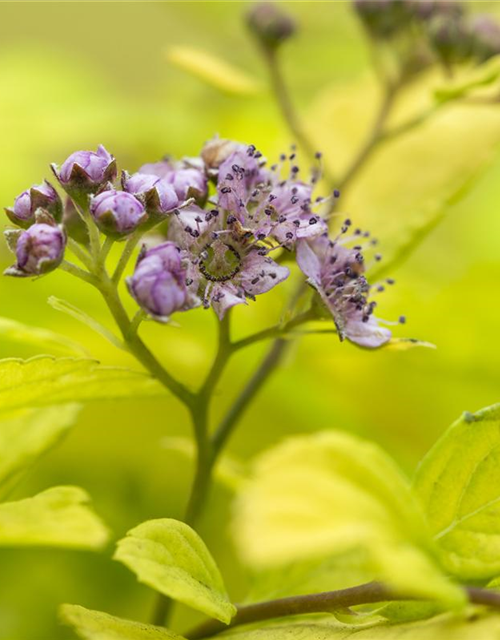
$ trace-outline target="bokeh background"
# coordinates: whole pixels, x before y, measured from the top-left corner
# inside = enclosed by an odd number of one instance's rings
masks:
[[[389,319],[407,314],[408,324],[397,332],[434,343],[438,348],[368,353],[338,342],[334,335],[309,336],[292,348],[284,364],[247,413],[229,448],[244,461],[288,434],[341,428],[377,441],[390,452],[409,475],[430,444],[464,410],[472,411],[499,401],[500,163],[495,151],[500,138],[500,107],[470,106],[443,110],[428,126],[384,147],[369,163],[341,202],[341,210],[376,233],[389,257],[410,232],[440,211],[447,215],[394,274],[398,284],[385,297],[382,314]],[[293,142],[267,86],[266,70],[242,20],[250,5],[242,2],[88,3],[0,3],[0,202],[9,207],[19,192],[49,175],[48,162],[60,162],[75,149],[93,149],[101,142],[116,155],[120,167],[132,170],[167,153],[193,156],[213,133],[253,143],[272,158]],[[49,453],[17,490],[18,498],[57,484],[77,484],[87,489],[117,538],[142,520],[163,516],[182,517],[192,471],[190,460],[164,446],[164,436],[188,436],[189,426],[183,409],[168,395],[164,399],[99,403],[85,407],[77,425],[60,447]],[[280,5],[295,17],[301,29],[283,52],[283,69],[304,125],[332,168],[346,166],[373,116],[378,99],[364,35],[348,2],[285,2]],[[72,635],[57,623],[57,604],[68,601],[130,618],[145,619],[153,604],[153,592],[137,584],[133,575],[111,559],[112,545],[102,554],[43,550],[0,550],[0,638],[12,640],[54,640]],[[82,342],[93,356],[106,364],[137,365],[85,327],[52,309],[46,302],[50,294],[69,300],[107,323],[111,323],[97,295],[62,272],[36,281],[0,280],[0,315],[51,329]],[[211,313],[196,311],[179,318],[180,328],[147,325],[144,335],[177,374],[194,386],[201,378],[214,352],[215,323]],[[200,529],[220,564],[234,599],[244,596],[247,578],[233,556],[227,529],[232,494],[225,487],[216,487]],[[256,92],[223,91],[172,64],[165,52],[174,45],[193,47],[220,57],[255,79]],[[235,331],[241,335],[277,321],[291,284],[234,313]],[[262,355],[265,345],[241,353],[231,365],[218,392],[214,413],[219,416]],[[437,77],[420,82],[402,102],[395,120],[425,107]],[[0,357],[30,357],[38,352],[27,344],[1,340]],[[449,206],[442,204],[475,174],[468,193]],[[473,11],[498,12],[498,3],[473,2]],[[3,245],[0,249],[2,268],[12,259]],[[180,608],[174,624],[181,628],[188,618]]]

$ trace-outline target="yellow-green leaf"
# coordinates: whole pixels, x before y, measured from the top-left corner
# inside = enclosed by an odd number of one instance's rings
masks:
[[[348,434],[334,431],[292,438],[261,456],[254,466],[253,475],[241,493],[237,503],[234,531],[237,544],[243,559],[255,570],[278,568],[299,561],[326,558],[360,548],[368,555],[367,568],[375,577],[415,595],[425,595],[459,604],[463,602],[462,593],[443,576],[434,560],[431,540],[424,519],[405,479],[388,456],[375,445]],[[400,571],[406,563],[410,570]]]
[[[0,546],[51,546],[86,549],[94,549],[102,547],[108,540],[108,531],[102,520],[89,508],[89,495],[78,487],[62,486],[49,489],[33,497],[13,502],[0,504]]]
[[[173,46],[166,51],[169,62],[189,73],[208,84],[226,93],[240,95],[248,95],[257,93],[260,89],[258,82],[244,71],[206,51],[184,46]]]
[[[442,562],[449,572],[464,580],[488,580],[500,574],[500,405],[495,405],[474,414],[466,413],[450,427],[424,458],[417,472],[414,486],[424,508],[433,534],[440,548]]]
[[[148,375],[122,368],[100,366],[96,361],[88,359],[56,358],[41,356],[26,360],[10,359],[0,360],[0,412],[28,407],[36,407],[74,402],[133,397],[147,397],[163,395],[164,391],[160,385]]]
[[[74,423],[79,411],[79,406],[73,404],[42,409],[26,409],[10,414],[0,414],[0,486],[16,478],[18,474],[28,467],[45,452],[56,444]]]
[[[69,355],[88,356],[88,352],[83,346],[64,336],[49,330],[24,324],[10,318],[0,317],[0,338],[34,346]]]
[[[78,635],[85,640],[183,640],[180,636],[165,628],[119,618],[100,611],[90,610],[77,605],[66,604],[61,606],[60,615],[63,622],[73,627]]]
[[[236,610],[229,600],[220,573],[214,560],[204,543],[195,531],[184,523],[171,519],[159,519],[146,522],[131,530],[125,538],[119,541],[114,557],[125,565],[135,573],[139,581],[166,595],[225,623],[229,623]]]

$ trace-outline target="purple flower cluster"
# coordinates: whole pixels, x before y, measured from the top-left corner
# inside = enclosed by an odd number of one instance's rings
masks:
[[[122,173],[121,190],[112,184],[117,172],[115,159],[101,145],[96,152],[84,151],[73,153],[54,174],[70,197],[70,206],[63,217],[61,201],[55,189],[47,182],[23,192],[7,212],[11,220],[24,230],[7,232],[18,262],[6,272],[10,275],[41,275],[56,268],[63,259],[67,233],[71,234],[68,211],[80,211],[88,223],[89,217],[104,234],[120,240],[138,229],[143,234],[160,222],[163,237],[157,246],[146,245],[141,252],[133,275],[127,279],[128,290],[141,308],[157,321],[166,322],[173,313],[200,306],[213,308],[220,319],[234,306],[244,304],[269,291],[288,278],[290,271],[280,258],[295,254],[298,265],[316,292],[317,307],[332,316],[339,337],[368,348],[377,348],[391,339],[391,333],[374,315],[376,305],[371,293],[383,291],[383,284],[370,285],[366,277],[365,249],[374,244],[367,233],[352,229],[348,219],[335,237],[330,238],[327,218],[340,194],[336,191],[326,198],[312,196],[319,174],[316,166],[309,177],[303,176],[297,163],[295,151],[281,155],[277,163],[270,166],[260,152],[252,145],[214,138],[204,145],[199,157],[176,162],[169,159],[144,165],[134,174]]]

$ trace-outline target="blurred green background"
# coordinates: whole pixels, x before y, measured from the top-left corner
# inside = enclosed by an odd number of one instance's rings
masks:
[[[378,153],[341,202],[341,209],[359,224],[367,223],[381,241],[382,251],[390,254],[412,226],[438,207],[471,174],[484,167],[470,192],[448,211],[445,219],[395,274],[398,284],[384,298],[382,315],[390,319],[407,314],[408,324],[396,332],[436,343],[437,350],[362,352],[330,335],[306,338],[291,350],[286,361],[246,415],[229,448],[244,460],[288,434],[335,428],[349,430],[381,443],[409,474],[430,444],[464,410],[472,411],[500,400],[499,295],[500,270],[499,231],[500,162],[495,153],[500,137],[500,107],[450,108],[430,125]],[[132,170],[167,153],[195,155],[213,133],[253,143],[271,158],[293,142],[266,87],[266,72],[241,18],[250,5],[241,2],[89,3],[0,3],[0,201],[8,207],[19,192],[49,175],[48,162],[60,162],[75,149],[93,149],[101,142],[116,155],[120,167]],[[186,412],[171,397],[155,400],[100,403],[85,408],[77,426],[58,449],[48,454],[16,492],[19,498],[56,484],[78,484],[88,490],[117,537],[142,520],[164,516],[181,517],[193,468],[186,459],[160,445],[165,435],[189,435]],[[284,70],[304,125],[332,167],[346,165],[377,106],[366,43],[348,2],[281,2],[297,20],[301,29],[282,55]],[[71,633],[57,624],[57,604],[68,601],[130,618],[145,619],[153,605],[153,593],[111,558],[112,544],[104,554],[41,550],[0,550],[0,638],[12,640],[55,640]],[[137,366],[94,333],[46,305],[48,295],[62,297],[109,323],[105,308],[94,293],[62,272],[36,281],[0,280],[0,315],[52,329],[80,341],[103,363]],[[200,380],[214,352],[215,321],[210,313],[196,311],[178,318],[180,328],[147,325],[143,334],[175,372],[192,386]],[[255,77],[263,88],[253,96],[224,93],[167,62],[166,48],[182,44],[211,52]],[[224,573],[233,598],[243,597],[246,577],[231,554],[227,530],[231,493],[217,486],[201,528]],[[236,332],[242,335],[277,321],[292,282],[234,313]],[[216,398],[215,413],[220,416],[266,347],[240,353],[229,369]],[[408,113],[429,101],[432,78],[415,88],[400,109]],[[1,341],[0,357],[29,357],[37,352],[24,344]],[[474,10],[497,11],[497,3],[474,2]],[[4,246],[0,250],[2,269],[12,260]],[[188,617],[181,609],[174,623],[181,629]]]

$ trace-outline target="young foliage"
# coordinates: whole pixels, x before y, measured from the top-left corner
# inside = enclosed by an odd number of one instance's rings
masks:
[[[0,546],[52,546],[87,549],[101,548],[108,540],[108,530],[102,521],[89,507],[89,495],[78,487],[62,486],[49,489],[33,497],[13,502],[0,504]]]
[[[228,598],[221,575],[213,558],[198,534],[186,524],[172,519],[160,519],[146,522],[131,530],[126,537],[118,542],[115,559],[123,563],[136,574],[139,581],[170,597],[225,623],[229,623],[236,610]]]
[[[19,474],[29,467],[42,455],[59,441],[74,423],[78,415],[79,405],[67,405],[42,409],[27,409],[10,414],[0,415],[0,491],[4,489],[6,484],[16,480]]]
[[[28,360],[8,359],[0,361],[0,412],[9,411],[20,408],[35,407],[83,401],[136,397],[147,397],[158,396],[164,393],[160,385],[148,375],[122,368],[100,366],[95,360],[87,359],[57,358],[46,356],[40,356]]]
[[[414,488],[424,508],[433,534],[439,545],[442,564],[450,573],[463,580],[488,580],[500,574],[500,405],[496,405],[473,414],[466,413],[450,427],[424,458],[419,468],[415,479]]]
[[[90,610],[77,605],[66,604],[61,606],[60,615],[63,622],[73,627],[78,635],[85,640],[181,640],[181,637],[165,628],[123,619],[98,611]]]
[[[349,435],[338,432],[326,432],[290,439],[256,460],[253,478],[243,491],[237,505],[235,528],[237,541],[242,557],[255,569],[276,568],[294,561],[326,558],[360,548],[367,553],[367,572],[406,593],[446,600],[456,605],[463,601],[461,592],[442,575],[433,556],[433,546],[424,519],[407,483],[390,458],[376,446]]]
[[[64,336],[44,328],[30,326],[9,318],[0,317],[0,338],[7,340],[38,347],[51,352],[62,353],[66,355],[77,356],[86,356],[89,354],[83,346]]]

